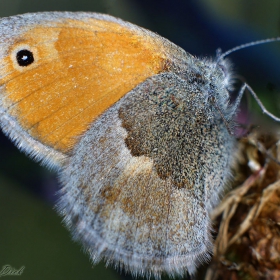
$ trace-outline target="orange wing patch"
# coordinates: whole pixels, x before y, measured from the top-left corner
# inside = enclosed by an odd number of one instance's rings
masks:
[[[44,144],[65,153],[70,151],[78,138],[96,118],[128,92],[149,77],[166,70],[167,60],[164,47],[161,41],[137,30],[131,29],[114,22],[92,19],[86,21],[68,20],[50,27],[35,25],[22,35],[16,43],[10,47],[10,52],[4,60],[4,66],[0,71],[1,78],[0,83],[5,85],[4,101],[10,114],[15,117],[23,128],[28,131],[30,135]],[[35,59],[33,64],[27,67],[21,67],[17,65],[15,59],[16,51],[24,47],[29,47],[33,53]]]

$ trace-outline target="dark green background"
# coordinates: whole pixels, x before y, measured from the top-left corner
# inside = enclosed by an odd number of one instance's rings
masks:
[[[34,163],[16,149],[5,136],[0,134],[0,268],[7,263],[18,269],[24,265],[25,269],[19,279],[109,279],[130,279],[130,276],[121,276],[111,268],[105,268],[103,263],[93,267],[87,255],[83,253],[80,245],[72,241],[69,233],[61,223],[61,219],[53,209],[55,198],[54,194],[58,187],[55,174]],[[215,51],[219,46],[224,50],[245,42],[279,35],[280,9],[280,1],[266,1],[237,0],[233,1],[213,0],[196,1],[180,0],[159,1],[155,0],[98,0],[94,1],[82,0],[51,0],[47,1],[29,0],[0,0],[0,16],[8,16],[20,13],[53,10],[90,11],[107,13],[127,20],[155,31],[176,43],[195,55],[210,56],[215,55]],[[241,76],[247,80],[273,112],[279,112],[280,58],[280,42],[268,45],[244,50],[231,56]]]

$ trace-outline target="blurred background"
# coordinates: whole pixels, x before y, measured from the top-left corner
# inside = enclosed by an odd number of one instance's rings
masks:
[[[4,135],[0,134],[0,268],[7,263],[16,268],[26,266],[20,279],[106,279],[110,280],[125,279],[133,279],[128,275],[121,275],[111,268],[106,268],[103,263],[93,267],[88,257],[82,250],[80,245],[72,241],[70,234],[61,223],[61,219],[53,208],[57,198],[55,194],[58,189],[56,174],[38,165],[17,150],[10,141]],[[243,43],[270,37],[280,36],[280,1],[271,1],[266,5],[264,1],[250,0],[245,1],[241,0],[230,1],[226,0],[93,0],[50,0],[46,1],[30,0],[0,0],[0,16],[4,17],[27,12],[48,11],[90,11],[106,13],[116,16],[156,32],[172,41],[194,55],[205,57],[215,56],[216,51],[219,47],[224,51]],[[254,47],[236,52],[229,56],[234,63],[235,69],[243,80],[247,81],[256,92],[268,109],[280,117],[280,42]],[[250,102],[245,102],[246,111],[250,110],[250,115],[261,116],[258,110],[254,111],[254,102],[250,97]]]

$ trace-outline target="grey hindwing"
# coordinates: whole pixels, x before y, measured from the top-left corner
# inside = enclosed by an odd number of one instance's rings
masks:
[[[205,95],[197,89],[191,91],[187,81],[172,73],[166,73],[151,77],[130,92],[95,121],[89,130],[84,134],[76,147],[69,163],[64,169],[61,175],[62,188],[59,209],[75,238],[81,240],[95,262],[104,257],[107,261],[124,267],[135,274],[153,275],[158,279],[163,271],[171,275],[182,275],[186,272],[194,273],[198,264],[209,257],[212,244],[209,212],[217,201],[219,192],[227,179],[230,161],[228,150],[233,148],[233,143],[219,115],[209,104],[205,104]]]

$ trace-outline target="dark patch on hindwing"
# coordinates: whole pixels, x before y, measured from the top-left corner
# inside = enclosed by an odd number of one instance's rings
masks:
[[[173,74],[163,74],[151,78],[138,87],[129,94],[118,112],[122,121],[122,125],[128,133],[125,142],[133,156],[140,156],[144,155],[153,159],[158,176],[164,180],[171,176],[173,182],[179,187],[183,187],[192,188],[195,180],[201,175],[201,164],[203,164],[203,157],[200,155],[204,153],[205,143],[211,130],[215,130],[206,115],[203,106],[198,106],[197,103],[202,102],[202,94],[193,87],[191,92],[189,84]]]

